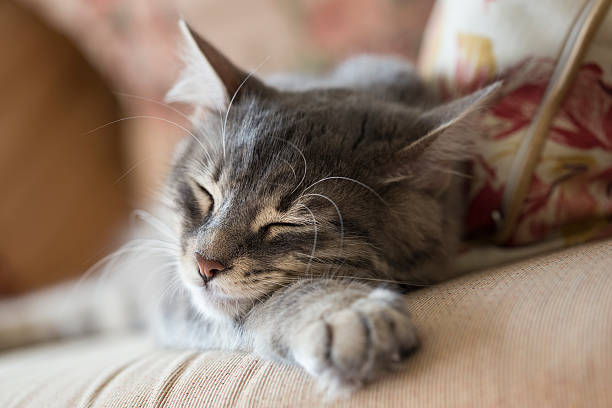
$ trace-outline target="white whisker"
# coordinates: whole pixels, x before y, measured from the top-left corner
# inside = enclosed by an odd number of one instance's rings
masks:
[[[86,271],[78,280],[74,286],[75,293],[83,283],[83,282],[96,273],[102,270],[102,271],[98,279],[103,280],[107,275],[113,271],[113,268],[117,261],[125,255],[132,252],[147,250],[154,250],[154,252],[149,251],[148,255],[154,255],[163,254],[166,256],[175,254],[175,248],[169,248],[165,246],[161,247],[157,247],[149,244],[145,246],[141,243],[137,244],[132,242],[128,242],[117,250],[99,260]]]
[[[306,272],[307,276],[310,273],[312,261],[314,257],[316,249],[317,243],[317,238],[318,234],[317,225],[316,219],[313,213],[305,204],[301,203],[299,204],[306,209],[310,214],[313,220],[314,232],[313,247],[310,255],[310,259],[307,265]],[[312,273],[310,277],[312,280]]]
[[[312,193],[307,193],[309,194],[304,194],[300,197],[311,196],[315,196],[323,198],[329,201],[333,205],[337,212],[340,224],[340,243],[339,247],[338,258],[342,258],[342,254],[344,239],[344,224],[342,216],[338,206],[332,199],[322,194]],[[339,269],[340,265],[339,264],[335,270]],[[331,270],[331,265],[330,268]]]
[[[282,162],[284,162],[291,170],[294,177],[294,181],[297,181],[297,175],[294,168],[287,160],[283,159],[282,158]]]
[[[152,98],[121,92],[115,91],[113,93],[119,96],[127,97],[147,101],[166,108],[174,112],[179,115],[185,119],[189,122],[192,120],[185,114],[179,110],[175,108],[170,105],[154,99]]]
[[[138,161],[125,171],[121,176],[117,178],[113,184],[115,185],[122,181],[122,180],[134,171],[134,170],[145,162],[153,158],[158,158],[162,156],[158,154],[159,155],[151,155],[144,158]]]
[[[304,189],[306,191],[316,185],[324,181],[337,179],[338,180],[343,180],[352,182],[366,189],[378,198],[381,202],[387,206],[390,205],[384,200],[382,196],[371,187],[364,183],[359,181],[352,178],[340,176],[330,176],[321,179],[314,183]]]
[[[178,128],[188,134],[191,138],[197,142],[207,156],[208,160],[212,161],[211,157],[208,151],[199,139],[189,130],[183,126],[173,121],[160,117],[149,115],[135,115],[117,119],[97,127],[83,134],[88,135],[97,131],[104,128],[120,122],[128,120],[141,119],[149,119],[158,120],[172,125]]]
[[[384,282],[389,283],[409,285],[416,286],[431,286],[431,284],[424,283],[422,282],[402,281],[390,279],[369,278],[365,277],[349,276],[336,275],[335,278],[344,279],[359,280],[379,282]]]
[[[297,151],[300,155],[301,156],[304,163],[304,172],[302,177],[300,181],[290,193],[291,194],[297,190],[301,185],[305,179],[307,172],[307,161],[305,156],[299,147],[297,146],[293,143],[285,139],[280,138],[273,136],[268,136],[271,138],[282,141],[286,143]]]
[[[462,172],[451,169],[441,168],[443,167],[432,166],[431,168],[434,170],[439,172],[448,174],[467,179],[473,179],[473,176]]]
[[[132,214],[133,216],[142,220],[146,222],[153,227],[158,231],[165,234],[168,238],[174,239],[177,237],[173,230],[158,218],[154,216],[150,213],[144,210],[138,209],[140,210],[134,210]]]

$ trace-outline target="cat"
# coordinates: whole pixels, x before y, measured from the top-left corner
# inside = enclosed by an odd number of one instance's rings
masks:
[[[31,340],[125,327],[148,327],[164,346],[185,348],[243,350],[301,366],[332,394],[352,391],[399,364],[418,348],[418,337],[401,291],[451,277],[450,262],[461,237],[462,191],[461,169],[471,153],[478,115],[498,94],[498,83],[456,100],[443,104],[410,65],[396,58],[368,56],[353,57],[326,76],[277,75],[264,80],[241,70],[181,20],[185,67],[166,99],[193,106],[193,130],[178,144],[158,214],[139,213],[152,227],[104,262],[102,278],[86,279],[14,300],[4,300],[0,308],[0,332],[5,346]]]

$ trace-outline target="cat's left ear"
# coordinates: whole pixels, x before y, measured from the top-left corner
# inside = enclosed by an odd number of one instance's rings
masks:
[[[178,102],[190,104],[196,108],[196,113],[202,109],[224,112],[232,99],[236,101],[247,93],[260,93],[269,92],[269,88],[253,75],[249,74],[238,68],[218,50],[194,31],[184,20],[179,20],[179,28],[183,38],[182,59],[185,65],[178,79],[166,96],[166,102]]]
[[[449,185],[454,172],[453,168],[457,162],[467,160],[473,156],[475,137],[479,132],[479,123],[478,119],[482,111],[489,106],[499,96],[502,86],[502,82],[497,82],[474,93],[437,107],[423,114],[419,119],[419,125],[424,131],[422,135],[397,152],[389,163],[385,177],[386,182],[391,183],[405,180],[411,182],[415,187],[430,191],[435,194],[442,193]]]

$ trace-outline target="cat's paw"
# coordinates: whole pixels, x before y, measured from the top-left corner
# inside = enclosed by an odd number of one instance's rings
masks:
[[[416,333],[401,295],[384,289],[376,289],[367,296],[357,299],[349,306],[309,323],[302,332],[297,335],[292,350],[295,360],[311,374],[317,378],[319,382],[332,396],[348,393],[362,384],[375,378],[381,373],[398,365],[415,350],[418,344]]]

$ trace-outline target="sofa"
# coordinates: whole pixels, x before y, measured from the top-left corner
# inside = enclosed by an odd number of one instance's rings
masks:
[[[0,355],[0,407],[317,407],[612,407],[612,240],[604,240],[469,274],[457,279],[408,294],[415,323],[420,334],[421,347],[398,371],[390,373],[346,399],[326,401],[311,378],[299,368],[263,360],[249,354],[218,351],[167,350],[155,346],[148,338],[132,334],[90,337],[18,349]]]

